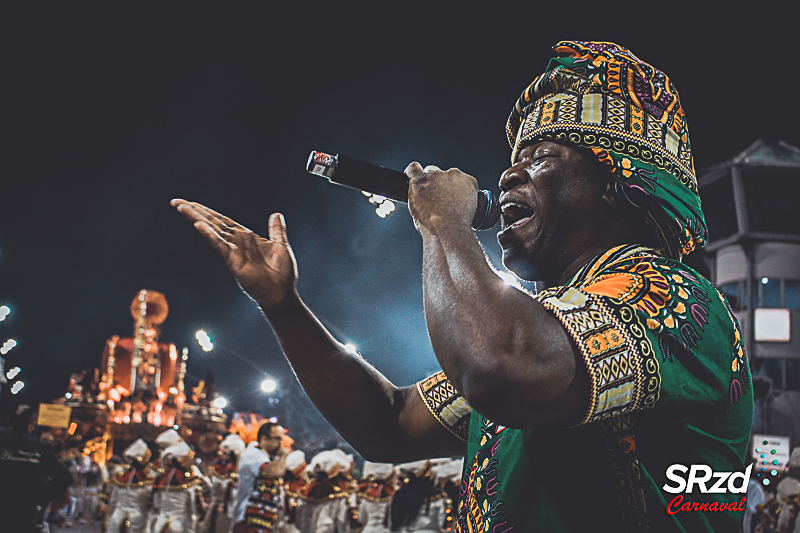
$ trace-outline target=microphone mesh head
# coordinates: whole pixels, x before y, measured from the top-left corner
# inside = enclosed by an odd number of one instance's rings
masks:
[[[499,220],[501,215],[501,211],[497,197],[493,195],[490,191],[482,190],[478,192],[476,212],[472,222],[472,227],[477,230],[486,230],[492,228]]]

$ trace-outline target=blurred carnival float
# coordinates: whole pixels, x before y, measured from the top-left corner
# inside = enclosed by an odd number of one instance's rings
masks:
[[[226,432],[226,418],[221,409],[213,407],[214,391],[208,378],[187,393],[184,381],[188,356],[187,347],[179,354],[175,344],[160,342],[160,327],[170,312],[165,296],[157,291],[142,289],[131,303],[130,311],[135,323],[133,337],[121,338],[115,335],[108,339],[103,350],[101,364],[92,375],[78,374],[72,376],[62,405],[71,407],[70,424],[64,437],[66,447],[82,449],[82,453],[103,465],[114,453],[119,454],[138,438],[151,442],[166,429],[175,428],[186,442],[194,447],[200,457],[210,457],[215,454]]]

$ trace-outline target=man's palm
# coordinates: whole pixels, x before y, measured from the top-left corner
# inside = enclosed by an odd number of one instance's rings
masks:
[[[281,214],[272,214],[269,221],[269,239],[263,238],[247,228],[224,216],[200,204],[177,199],[170,202],[181,213],[194,223],[195,228],[204,236],[224,260],[242,288],[256,300],[263,308],[280,304],[288,293],[292,291],[297,278],[296,262],[286,237],[286,226]]]

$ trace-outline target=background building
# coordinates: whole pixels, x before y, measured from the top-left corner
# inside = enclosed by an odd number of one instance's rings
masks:
[[[742,327],[753,374],[756,403],[753,432],[791,436],[793,446],[800,444],[800,207],[797,202],[800,182],[800,149],[784,142],[770,143],[758,140],[736,157],[708,169],[700,175],[699,184],[703,208],[709,227],[709,241],[703,253],[713,282],[728,299]]]

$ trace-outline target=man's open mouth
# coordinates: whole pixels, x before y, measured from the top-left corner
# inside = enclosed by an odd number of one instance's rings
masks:
[[[501,208],[502,214],[502,224],[504,229],[507,229],[520,226],[529,220],[534,214],[533,208],[518,202],[513,201],[502,204]]]

